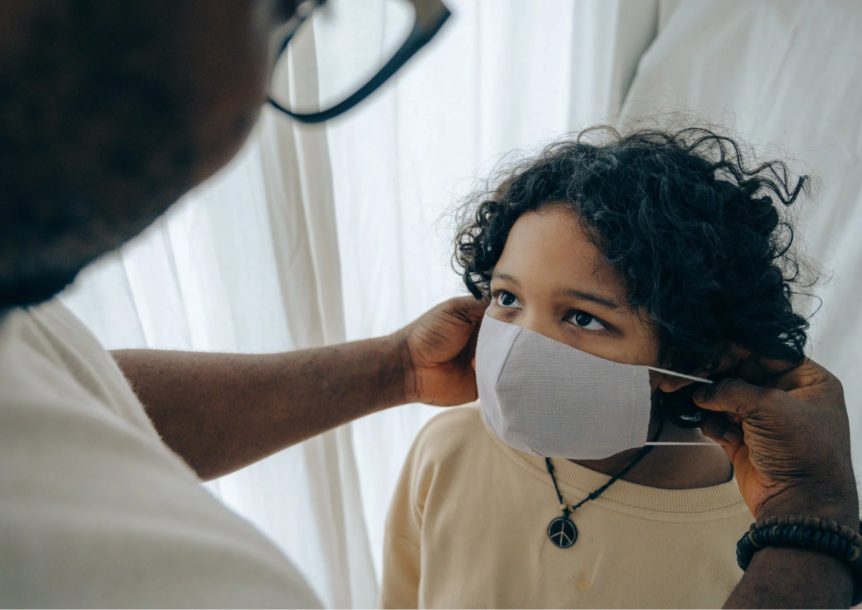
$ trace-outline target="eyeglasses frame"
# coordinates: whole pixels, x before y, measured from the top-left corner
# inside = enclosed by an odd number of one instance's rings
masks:
[[[342,101],[328,109],[313,113],[297,113],[290,110],[275,100],[271,95],[267,95],[269,104],[285,114],[302,123],[313,124],[324,122],[341,115],[356,106],[379,88],[437,34],[451,14],[441,0],[405,0],[412,4],[415,11],[416,19],[412,30],[400,48],[378,72],[361,87]],[[291,40],[302,25],[314,12],[319,7],[325,4],[327,0],[306,0],[297,7],[295,16],[284,26],[288,33],[278,48],[273,68],[278,64],[278,60],[286,50]]]

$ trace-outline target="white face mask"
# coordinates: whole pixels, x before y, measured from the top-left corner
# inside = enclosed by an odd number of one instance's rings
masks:
[[[678,444],[674,443],[647,443],[651,406],[650,370],[707,383],[712,381],[652,367],[617,363],[594,356],[529,330],[497,320],[485,315],[479,335],[476,354],[477,384],[486,426],[502,441],[515,449],[544,457],[591,460],[606,458],[625,450],[651,444]]]

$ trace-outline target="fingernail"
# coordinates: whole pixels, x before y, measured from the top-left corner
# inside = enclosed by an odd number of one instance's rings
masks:
[[[731,444],[737,444],[741,439],[740,433],[734,430],[727,430],[722,434],[722,438],[727,442]]]

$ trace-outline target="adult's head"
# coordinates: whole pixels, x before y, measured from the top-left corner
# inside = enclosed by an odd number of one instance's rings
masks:
[[[488,313],[517,324],[522,317],[538,332],[604,358],[704,375],[726,365],[730,354],[741,349],[759,356],[799,363],[803,360],[808,321],[795,309],[791,297],[801,277],[799,260],[791,246],[794,230],[782,210],[796,199],[806,180],[793,181],[782,162],[750,164],[734,141],[699,128],[677,132],[639,131],[622,135],[611,129],[590,130],[576,140],[556,143],[539,155],[503,172],[488,191],[476,194],[467,209],[457,241],[456,260],[463,271],[464,282],[475,296],[494,297]],[[606,295],[603,299],[582,297],[580,293]]]
[[[296,0],[5,0],[0,3],[0,309],[39,302],[61,290],[85,264],[140,232],[187,190],[215,172],[235,154],[246,137],[265,98],[273,32],[294,13]]]

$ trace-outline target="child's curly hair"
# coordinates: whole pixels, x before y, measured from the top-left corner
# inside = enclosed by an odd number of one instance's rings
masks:
[[[584,130],[576,139],[553,143],[539,155],[503,172],[492,189],[472,195],[462,213],[454,258],[472,295],[488,298],[490,279],[514,223],[523,214],[552,204],[570,206],[598,247],[623,278],[631,306],[639,313],[645,312],[658,331],[660,366],[686,373],[715,370],[728,347],[733,343],[760,357],[785,360],[797,364],[803,361],[808,323],[791,305],[794,286],[801,282],[801,260],[791,249],[794,229],[781,212],[809,187],[805,175],[793,181],[784,162],[772,161],[751,166],[735,140],[698,127],[670,133],[658,130],[641,130],[623,135],[608,126]],[[599,143],[588,141],[599,135]]]

